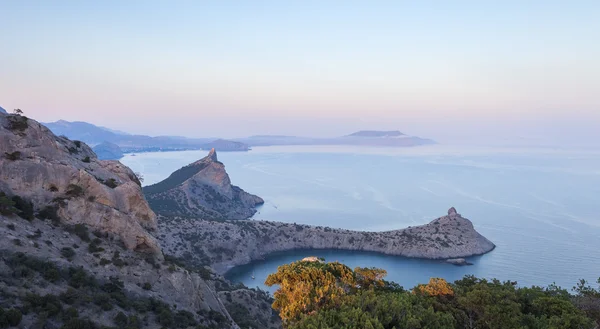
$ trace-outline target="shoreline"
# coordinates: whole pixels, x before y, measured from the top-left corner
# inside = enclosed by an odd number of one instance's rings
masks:
[[[342,249],[336,249],[304,248],[294,248],[296,249],[281,250],[272,252],[260,258],[256,258],[247,263],[232,265],[222,272],[216,273],[228,278],[233,270],[246,266],[247,266],[281,256],[285,256],[307,252],[313,252],[317,253],[324,252],[345,252],[354,253],[350,256],[364,255],[365,256],[379,256],[402,259],[406,260],[427,261],[434,263],[444,264],[450,266],[457,266],[446,261],[454,258],[432,258],[412,257],[400,255],[388,254],[377,251]],[[495,245],[492,250],[484,253],[460,257],[469,260],[469,259],[481,257],[495,249]],[[343,264],[343,260],[334,260],[325,258],[326,261],[339,261]]]

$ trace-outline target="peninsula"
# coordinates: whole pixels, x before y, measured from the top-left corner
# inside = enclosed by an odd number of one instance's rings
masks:
[[[495,248],[494,244],[475,230],[471,221],[461,216],[454,208],[450,208],[447,215],[436,219],[424,225],[383,232],[366,232],[278,222],[245,220],[220,222],[178,217],[159,217],[160,241],[164,251],[196,265],[209,265],[219,273],[224,273],[232,267],[260,259],[271,253],[299,249],[334,249],[378,252],[383,254],[426,259],[447,259],[467,257],[487,253]]]

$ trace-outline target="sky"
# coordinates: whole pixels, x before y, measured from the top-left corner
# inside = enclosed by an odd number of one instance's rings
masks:
[[[309,136],[338,136],[362,129],[397,130],[442,141],[497,140],[509,137],[519,140],[558,140],[566,136],[600,140],[600,29],[600,1],[460,1],[290,1],[63,1],[0,0],[0,105],[8,110],[19,108],[37,121],[80,120],[138,134],[237,137],[259,134],[279,134]]]

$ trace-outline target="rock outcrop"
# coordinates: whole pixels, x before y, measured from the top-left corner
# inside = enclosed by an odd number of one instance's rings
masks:
[[[216,150],[212,149],[206,157],[174,172],[166,179],[156,184],[144,187],[144,192],[149,203],[153,210],[159,214],[170,216],[180,216],[210,219],[246,219],[252,216],[256,211],[255,207],[265,202],[259,197],[248,193],[236,186],[232,185],[224,165],[218,161]]]
[[[149,232],[157,228],[156,216],[144,198],[140,184],[135,175],[130,169],[116,161],[101,161],[85,143],[55,136],[49,129],[39,123],[24,116],[0,114],[0,191],[10,195],[17,195],[32,202],[36,211],[52,216],[56,215],[65,224],[84,224],[95,230],[118,235],[127,248],[155,253],[160,253],[160,247],[157,241]]]
[[[191,263],[209,264],[219,272],[223,273],[233,266],[245,264],[274,252],[298,249],[334,249],[378,252],[384,254],[427,259],[446,259],[467,257],[486,253],[494,249],[495,245],[475,230],[471,221],[463,217],[451,209],[448,215],[436,219],[425,225],[384,232],[366,232],[265,221],[231,221],[219,222],[182,218],[160,218],[162,247],[173,255],[184,258]]]

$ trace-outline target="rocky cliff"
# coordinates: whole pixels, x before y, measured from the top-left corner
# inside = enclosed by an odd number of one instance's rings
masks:
[[[209,264],[219,272],[223,273],[233,266],[245,264],[274,252],[298,249],[337,249],[379,252],[384,254],[427,259],[447,259],[484,254],[494,249],[495,245],[476,231],[471,221],[463,217],[452,207],[447,215],[436,219],[425,225],[384,232],[366,232],[265,221],[234,221],[218,222],[180,218],[160,218],[162,247],[171,254],[198,264]]]
[[[56,136],[37,122],[23,116],[0,114],[0,246],[0,309],[11,309],[11,319],[18,321],[21,328],[97,328],[103,327],[134,328],[186,328],[191,327],[214,328],[239,328],[220,299],[217,290],[231,290],[229,283],[207,268],[199,267],[192,268],[173,261],[168,255],[164,257],[159,244],[153,234],[158,234],[156,216],[145,201],[139,182],[131,170],[116,161],[100,161],[86,144]]]
[[[248,193],[236,186],[232,185],[224,165],[218,161],[216,150],[212,149],[206,157],[174,172],[166,179],[156,184],[144,187],[144,193],[153,210],[158,213],[169,216],[182,216],[209,219],[246,219],[250,217],[256,212],[255,207],[265,202],[259,197]]]
[[[157,241],[148,231],[156,230],[157,226],[156,217],[144,198],[140,184],[135,175],[130,169],[115,161],[100,161],[86,144],[55,136],[49,129],[35,121],[23,116],[0,114],[0,189],[8,195],[17,195],[32,202],[35,211],[48,217],[56,215],[64,224],[84,224],[95,230],[118,235],[127,248],[159,253],[160,247]]]

